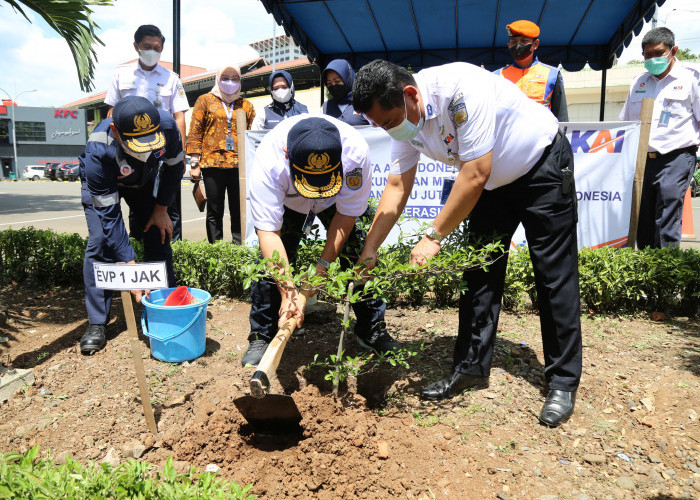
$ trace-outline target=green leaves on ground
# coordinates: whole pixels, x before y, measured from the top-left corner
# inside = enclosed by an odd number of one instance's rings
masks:
[[[200,498],[213,499],[251,500],[258,497],[249,493],[253,485],[242,487],[236,483],[223,480],[210,473],[197,473],[193,467],[186,474],[177,473],[172,464],[172,458],[168,458],[162,472],[148,462],[138,462],[131,459],[115,468],[103,463],[99,465],[92,463],[85,467],[68,457],[65,464],[56,467],[51,460],[38,458],[39,449],[35,446],[24,454],[14,453],[0,454],[0,499],[10,499],[79,498],[165,500]]]

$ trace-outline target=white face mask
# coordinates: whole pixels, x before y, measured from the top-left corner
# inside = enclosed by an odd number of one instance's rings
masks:
[[[137,153],[132,151],[126,147],[122,145],[122,151],[123,149],[124,153],[142,162],[146,163],[149,158],[153,152],[154,151],[149,151],[141,153]]]
[[[159,61],[161,54],[154,50],[151,49],[147,50],[139,50],[140,55],[139,59],[144,65],[148,67],[156,65]]]
[[[418,124],[414,124],[410,122],[407,116],[407,111],[405,95],[404,93],[405,119],[399,125],[387,130],[388,134],[397,141],[409,141],[415,138],[422,128],[424,124],[424,119],[422,115],[420,116]]]
[[[291,88],[280,88],[272,92],[272,98],[281,103],[285,103],[289,102],[292,97],[292,92]]]

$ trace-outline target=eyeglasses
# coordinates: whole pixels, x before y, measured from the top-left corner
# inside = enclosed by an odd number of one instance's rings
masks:
[[[219,79],[222,82],[240,82],[240,78],[227,78],[223,77]]]

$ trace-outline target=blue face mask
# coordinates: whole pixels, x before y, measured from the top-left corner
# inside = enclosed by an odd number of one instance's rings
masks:
[[[409,121],[407,117],[407,112],[405,94],[404,95],[404,100],[405,118],[402,123],[392,128],[387,130],[387,133],[394,139],[398,141],[409,141],[415,138],[422,128],[424,124],[424,118],[421,116],[417,125]]]
[[[645,68],[650,74],[654,75],[658,75],[662,73],[666,70],[670,63],[668,59],[670,52],[663,56],[650,58],[645,60],[644,63]]]

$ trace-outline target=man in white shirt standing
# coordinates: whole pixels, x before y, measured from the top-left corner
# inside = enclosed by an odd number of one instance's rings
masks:
[[[115,72],[111,85],[108,90],[104,102],[111,106],[107,116],[111,116],[112,108],[119,100],[126,96],[135,95],[144,97],[153,103],[155,107],[170,113],[174,118],[181,136],[183,149],[185,148],[186,132],[185,113],[190,107],[180,79],[178,75],[158,64],[165,42],[165,38],[158,27],[151,25],[141,25],[134,34],[134,48],[140,56],[136,62],[119,66]],[[180,204],[180,191],[178,191],[174,205],[168,209],[174,227],[173,234],[173,241],[180,239],[182,230],[180,213],[174,208]],[[133,221],[130,216],[130,226]]]
[[[697,150],[700,143],[700,73],[694,68],[686,66],[675,58],[678,48],[675,44],[674,34],[667,27],[651,29],[643,38],[642,47],[646,72],[636,77],[631,86],[626,102],[619,116],[620,120],[639,120],[643,98],[653,98],[654,102],[645,173],[642,191],[637,236],[638,248],[658,248],[681,245],[683,200],[695,167]]]
[[[295,266],[299,243],[317,216],[327,230],[326,243],[316,264],[316,273],[324,276],[332,261],[339,257],[342,269],[351,268],[360,253],[364,233],[355,225],[356,219],[367,212],[371,185],[371,165],[369,159],[369,147],[361,135],[349,125],[329,116],[311,116],[304,114],[285,119],[266,135],[257,148],[250,178],[251,218],[258,236],[262,257],[271,259],[276,251],[285,263]],[[257,366],[277,330],[288,318],[296,317],[299,325],[303,321],[306,300],[317,292],[310,290],[297,290],[291,278],[278,284],[268,280],[255,281],[251,287],[251,301],[249,346],[242,359],[242,366]],[[387,333],[384,318],[386,305],[382,300],[367,297],[352,305],[357,319],[354,329],[359,345],[380,354],[398,349],[400,345]]]
[[[572,148],[565,136],[558,131],[558,122],[551,112],[528,97],[509,81],[468,63],[454,63],[422,70],[414,75],[396,64],[376,59],[359,70],[353,88],[353,106],[375,126],[383,127],[392,137],[390,173],[359,261],[370,268],[376,264],[377,250],[402,212],[411,193],[421,153],[459,169],[444,206],[411,254],[411,262],[421,264],[441,251],[441,241],[469,216],[469,246],[500,242],[504,250],[493,253],[491,266],[464,271],[468,289],[460,297],[458,335],[454,351],[452,374],[422,389],[421,398],[434,401],[453,397],[466,389],[488,387],[489,377],[511,238],[519,223],[524,225],[534,268],[544,352],[545,376],[549,391],[539,417],[543,424],[554,427],[571,417],[581,374],[582,354],[575,197]]]

